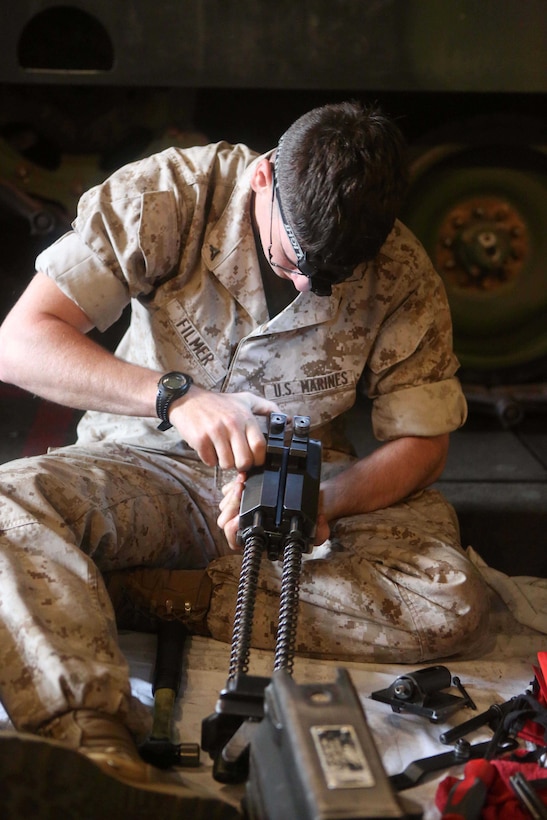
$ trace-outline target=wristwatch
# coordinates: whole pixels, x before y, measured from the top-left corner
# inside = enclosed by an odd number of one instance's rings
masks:
[[[173,401],[183,396],[187,393],[193,382],[191,376],[177,371],[172,371],[162,376],[158,383],[158,389],[156,399],[156,413],[161,422],[157,429],[163,431],[170,429],[173,425],[169,422],[168,411]]]

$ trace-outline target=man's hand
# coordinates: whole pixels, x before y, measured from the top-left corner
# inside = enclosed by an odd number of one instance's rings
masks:
[[[431,437],[406,437],[385,443],[372,453],[356,462],[350,467],[321,483],[315,545],[322,544],[330,535],[329,523],[343,517],[362,514],[386,507],[399,501],[416,491],[431,485],[440,476],[446,460],[449,440],[448,434]],[[239,511],[246,474],[242,473],[223,488],[224,496],[220,504],[220,513],[217,522],[224,532],[231,549],[238,549],[236,538],[239,522]]]
[[[237,477],[222,488],[223,496],[219,506],[221,512],[217,520],[218,526],[223,529],[230,548],[235,551],[240,549],[236,538],[239,525],[239,510],[246,477],[245,473],[239,473]],[[330,529],[325,515],[320,512],[317,519],[315,545],[321,544],[329,537]]]
[[[240,549],[236,538],[239,525],[239,513],[244,486],[246,477],[246,473],[239,473],[237,477],[232,481],[223,486],[222,491],[223,497],[219,505],[220,513],[217,519],[217,523],[220,528],[224,530],[225,536],[231,549],[235,551]]]
[[[193,384],[186,396],[172,403],[169,415],[170,421],[177,429],[183,439],[196,451],[203,462],[209,466],[219,466],[223,469],[235,468],[241,472],[264,463],[266,452],[266,440],[255,415],[266,416],[273,412],[280,412],[278,406],[272,402],[249,392],[233,393],[216,393],[205,390]]]
[[[144,417],[155,418],[157,385],[161,372],[124,361],[103,348],[86,335],[93,325],[83,311],[44,273],[38,272],[0,327],[0,378],[57,403],[81,409]],[[171,405],[170,419],[182,438],[197,451],[201,459],[208,465],[245,470],[264,461],[266,444],[256,416],[280,411],[276,404],[251,393],[220,394],[207,391],[194,384],[186,395]]]

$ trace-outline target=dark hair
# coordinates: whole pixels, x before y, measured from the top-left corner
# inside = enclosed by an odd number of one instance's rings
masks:
[[[301,117],[285,132],[280,143],[276,165],[279,190],[287,219],[305,251],[324,260],[341,265],[355,265],[375,257],[392,228],[406,190],[407,176],[405,143],[399,127],[376,106],[366,106],[357,102],[343,102],[314,109]]]

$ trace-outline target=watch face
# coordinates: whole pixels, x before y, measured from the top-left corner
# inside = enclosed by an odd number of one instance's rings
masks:
[[[180,373],[170,373],[165,375],[162,379],[162,383],[164,387],[168,390],[177,390],[184,386],[187,381],[184,375]]]

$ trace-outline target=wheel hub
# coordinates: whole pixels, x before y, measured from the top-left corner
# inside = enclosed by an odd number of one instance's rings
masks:
[[[461,201],[447,212],[440,226],[435,260],[437,267],[452,287],[485,291],[501,287],[518,277],[526,262],[529,252],[529,237],[525,222],[514,205],[496,196],[476,196]]]

